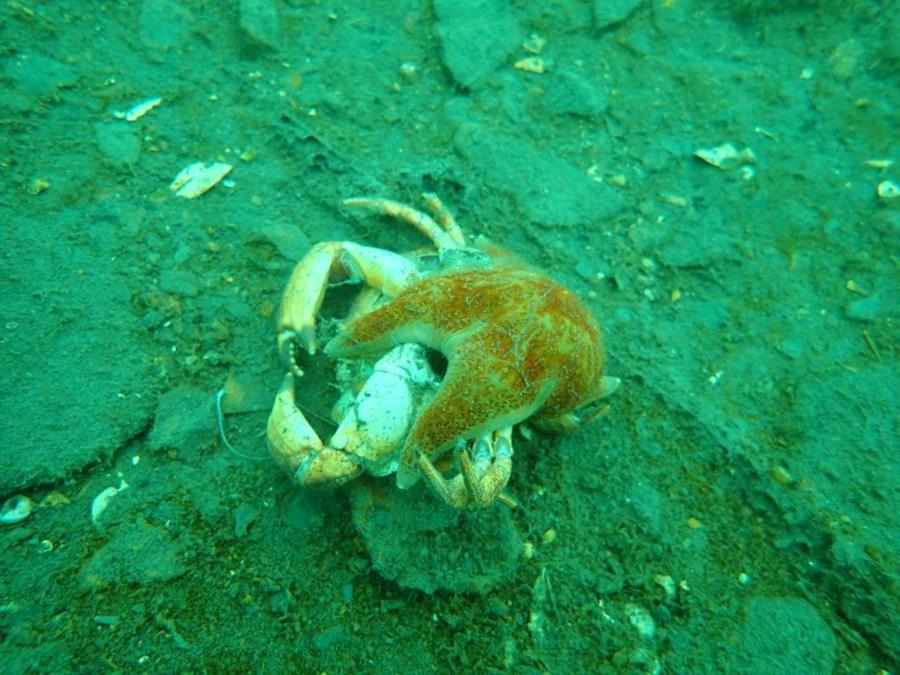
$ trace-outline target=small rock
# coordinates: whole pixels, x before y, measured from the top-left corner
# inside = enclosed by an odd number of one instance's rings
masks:
[[[747,605],[745,622],[738,632],[727,641],[727,651],[732,660],[732,664],[723,664],[726,671],[756,672],[786,672],[799,674],[832,673],[836,662],[837,639],[831,629],[813,605],[800,598],[776,598],[760,597],[751,599]]]
[[[172,0],[145,0],[141,8],[139,23],[139,35],[142,42],[148,47],[159,49],[168,49],[182,46],[187,40],[190,34],[192,19],[192,14],[179,3]]]
[[[313,645],[320,651],[326,652],[346,639],[346,631],[341,626],[334,626],[325,629],[315,634],[313,638]]]
[[[883,303],[881,298],[877,293],[868,297],[853,302],[848,305],[846,309],[846,313],[847,317],[855,321],[870,322],[879,317],[883,312]]]
[[[139,520],[134,523],[118,528],[110,541],[95,553],[82,572],[81,577],[82,586],[87,590],[97,590],[120,584],[146,585],[155,582],[166,581],[176,578],[185,572],[186,568],[181,561],[184,551],[168,532],[161,528]]]
[[[587,118],[592,118],[603,114],[608,106],[608,99],[591,82],[576,73],[568,71],[560,71],[552,76],[546,89],[545,104],[550,112],[556,114],[565,114]]]
[[[402,491],[391,485],[357,481],[350,486],[350,500],[354,522],[361,533],[375,569],[385,578],[396,581],[401,587],[417,589],[427,593],[442,590],[459,593],[484,594],[499,585],[513,579],[521,556],[522,542],[514,525],[508,508],[499,504],[490,509],[459,511],[443,504],[421,483],[412,490]]]
[[[459,84],[466,87],[472,87],[481,83],[486,76],[501,64],[520,42],[521,33],[516,24],[507,0],[435,0],[433,4],[437,20],[437,30],[442,43],[444,64]]]
[[[242,504],[234,510],[235,528],[235,536],[240,539],[244,537],[253,521],[259,516],[259,509],[249,504]]]
[[[123,123],[115,122],[111,123],[99,123],[95,125],[95,131],[98,147],[106,162],[113,167],[120,168],[132,166],[138,161],[141,153],[141,141],[134,128]]]
[[[595,29],[602,30],[627,19],[636,8],[640,5],[642,0],[594,0],[593,7]]]
[[[176,270],[162,270],[160,273],[159,286],[162,291],[176,295],[186,297],[196,297],[200,292],[199,283],[195,275],[189,272]]]
[[[30,96],[41,99],[51,96],[59,88],[72,86],[78,81],[72,70],[67,66],[53,59],[38,55],[18,54],[4,62],[3,74],[11,80],[14,88],[18,88]]]
[[[509,134],[493,133],[477,125],[463,125],[454,137],[454,145],[459,153],[482,173],[486,183],[495,189],[512,195],[525,216],[533,222],[546,226],[581,228],[588,222],[603,223],[625,206],[624,198],[610,186],[590,179],[585,172],[551,151],[540,150],[525,139]]]
[[[179,388],[168,392],[160,398],[153,427],[148,439],[151,450],[174,449],[183,454],[192,454],[211,445],[215,440],[215,419],[213,409],[213,396],[210,392],[189,388]]]
[[[254,41],[266,47],[278,49],[280,40],[280,32],[278,12],[276,6],[272,0],[239,0],[239,24],[244,33]]]
[[[280,222],[270,222],[262,225],[254,234],[249,237],[249,240],[260,239],[274,246],[282,256],[291,261],[298,261],[309,251],[311,244],[309,237],[295,224]]]

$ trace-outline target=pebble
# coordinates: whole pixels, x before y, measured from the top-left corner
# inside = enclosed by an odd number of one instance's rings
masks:
[[[275,49],[279,48],[280,34],[279,19],[276,4],[271,0],[240,0],[238,4],[239,14],[239,24],[244,34],[261,45]]]
[[[867,322],[875,320],[884,311],[883,303],[879,295],[875,294],[863,299],[855,301],[849,304],[846,309],[847,317],[853,320]]]
[[[216,438],[213,409],[213,395],[203,390],[182,387],[168,392],[160,398],[153,427],[148,438],[150,447],[155,451],[163,449],[176,450],[186,457],[212,445]]]
[[[437,31],[441,41],[444,64],[458,83],[468,88],[478,85],[495,69],[503,63],[506,58],[518,45],[521,35],[508,3],[498,0],[436,0],[433,4],[437,20]]]
[[[595,28],[601,30],[623,21],[628,18],[633,11],[641,4],[641,0],[595,0],[593,4],[594,24]]]

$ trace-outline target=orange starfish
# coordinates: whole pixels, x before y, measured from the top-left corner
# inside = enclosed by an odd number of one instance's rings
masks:
[[[613,393],[620,381],[603,375],[604,356],[599,327],[593,316],[571,291],[535,271],[481,264],[432,274],[405,284],[392,300],[350,321],[343,331],[326,345],[325,354],[337,358],[383,353],[397,346],[415,342],[440,352],[447,358],[447,371],[433,398],[411,421],[411,427],[399,451],[398,486],[407,488],[424,474],[447,502],[455,506],[485,506],[497,499],[511,501],[503,492],[511,472],[511,426],[530,418],[541,428],[567,433],[606,411],[599,406],[582,419],[576,411]],[[362,204],[409,221],[424,231],[438,226],[425,215],[391,201],[373,200]],[[447,481],[432,463],[454,446],[460,446],[460,475]],[[462,239],[461,231],[437,199],[431,196],[443,228],[457,241]],[[292,319],[283,336],[309,336],[312,318]],[[320,293],[313,309],[304,307],[303,316],[314,316],[322,297]],[[377,274],[366,274],[372,278],[389,276],[381,263]],[[475,438],[471,457],[462,441]],[[358,269],[365,267],[357,249],[353,249]],[[337,253],[325,268],[334,269]],[[444,242],[448,248],[472,249]],[[306,343],[308,351],[314,351],[314,342]]]
[[[587,309],[569,290],[534,272],[498,268],[465,270],[426,278],[401,293],[396,299],[349,324],[345,332],[332,340],[324,350],[331,357],[344,357],[384,351],[400,343],[417,342],[440,352],[449,360],[446,374],[434,401],[418,416],[403,448],[399,478],[401,485],[417,478],[416,451],[429,460],[437,458],[462,438],[474,438],[532,417],[538,427],[567,432],[579,425],[573,411],[609,394],[611,382],[602,376],[604,360],[599,327]]]

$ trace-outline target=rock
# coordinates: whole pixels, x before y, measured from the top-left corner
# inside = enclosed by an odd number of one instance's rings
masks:
[[[488,74],[498,67],[519,44],[521,33],[515,22],[507,0],[434,0],[434,8],[437,19],[437,30],[441,40],[444,63],[457,82],[465,87],[471,88],[481,83]]]
[[[837,640],[828,625],[813,605],[800,598],[774,598],[762,597],[750,599],[747,606],[745,622],[734,638],[734,646],[727,649],[732,655],[734,667],[725,669],[751,673],[770,673],[783,672],[797,675],[825,673],[833,672],[836,659]],[[731,639],[723,643],[731,644]]]
[[[545,104],[550,112],[554,114],[566,114],[590,119],[602,115],[608,107],[608,99],[590,81],[576,73],[568,71],[561,71],[550,76],[546,91]]]
[[[594,27],[598,30],[602,30],[621,22],[627,19],[636,8],[640,5],[642,0],[594,0],[593,6],[594,18]]]
[[[401,587],[417,589],[430,594],[438,590],[454,592],[483,594],[514,577],[522,549],[522,542],[514,526],[509,509],[501,504],[482,510],[459,511],[444,505],[421,483],[411,490],[402,491],[383,480],[376,482],[359,480],[351,484],[349,492],[354,522],[363,538],[375,569],[387,579],[396,581]]]
[[[309,237],[297,225],[278,221],[261,224],[258,230],[246,238],[251,243],[258,240],[262,240],[274,246],[283,257],[291,261],[299,261],[309,251],[311,244]]]
[[[82,587],[87,590],[97,590],[116,585],[145,585],[156,582],[173,580],[185,573],[186,569],[183,563],[184,551],[166,530],[139,520],[118,528],[108,543],[94,554],[81,573]]]
[[[70,87],[76,84],[77,80],[72,70],[67,66],[53,59],[39,55],[17,54],[4,62],[3,74],[11,80],[11,85],[13,90],[17,89],[29,96],[38,99],[42,99],[52,96],[59,88]]]
[[[233,510],[233,514],[235,522],[235,536],[239,539],[244,538],[253,522],[258,518],[260,511],[257,507],[247,503],[243,503]]]
[[[116,168],[122,168],[132,166],[138,161],[142,150],[141,141],[135,129],[123,122],[114,122],[112,123],[98,123],[94,127],[99,150],[106,162]]]
[[[36,484],[52,483],[106,457],[147,427],[155,405],[157,386],[143,326],[133,311],[128,283],[116,265],[127,267],[127,257],[112,255],[120,230],[106,219],[109,214],[83,208],[57,210],[49,220],[44,212],[33,218],[13,213],[6,219],[3,245],[0,249],[0,275],[4,280],[4,339],[0,341],[0,491],[7,495]],[[102,223],[95,233],[89,229],[92,222]]]
[[[280,29],[277,8],[272,0],[239,0],[239,25],[243,32],[255,42],[266,47],[278,49],[280,40]]]
[[[200,291],[200,284],[196,276],[190,272],[178,270],[165,269],[160,272],[159,284],[160,288],[164,292],[185,297],[196,297]]]
[[[669,236],[660,238],[655,253],[661,263],[666,266],[676,268],[700,268],[712,265],[723,260],[731,260],[736,258],[735,243],[727,234],[716,231],[713,227],[699,226],[695,230],[689,231],[684,230],[672,232]]]
[[[882,298],[881,295],[877,293],[864,298],[850,303],[846,308],[846,313],[847,317],[853,320],[863,322],[870,322],[893,313],[896,308],[893,303]]]
[[[139,21],[139,35],[142,42],[148,47],[158,49],[170,49],[182,46],[186,43],[190,34],[193,18],[191,13],[179,3],[172,0],[145,0],[142,4]]]
[[[171,449],[176,450],[183,455],[192,455],[215,442],[216,429],[213,408],[213,393],[190,388],[178,388],[168,392],[160,398],[155,420],[148,440],[151,450]]]

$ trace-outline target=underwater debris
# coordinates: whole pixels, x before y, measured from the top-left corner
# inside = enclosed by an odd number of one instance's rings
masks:
[[[144,100],[134,105],[126,111],[114,111],[113,116],[117,119],[132,122],[136,121],[145,115],[151,110],[159,105],[163,100],[159,97],[153,97]]]
[[[123,478],[118,488],[112,486],[105,489],[98,494],[93,500],[91,506],[91,520],[96,525],[102,513],[108,506],[112,498],[130,486]]]
[[[0,508],[0,523],[5,524],[16,524],[22,522],[30,516],[34,508],[34,504],[32,500],[26,496],[22,495],[16,495],[6,500]]]
[[[168,188],[178,196],[188,199],[197,198],[211,189],[233,170],[232,164],[221,162],[206,163],[202,162],[196,162],[181,170],[172,182]]]
[[[900,196],[900,186],[889,180],[887,180],[882,182],[878,185],[876,190],[878,197],[885,201],[892,200]]]
[[[748,146],[739,152],[732,143],[724,143],[711,148],[700,148],[694,151],[693,155],[705,162],[721,170],[726,170],[734,166],[738,166],[753,163],[757,160],[754,153]]]

